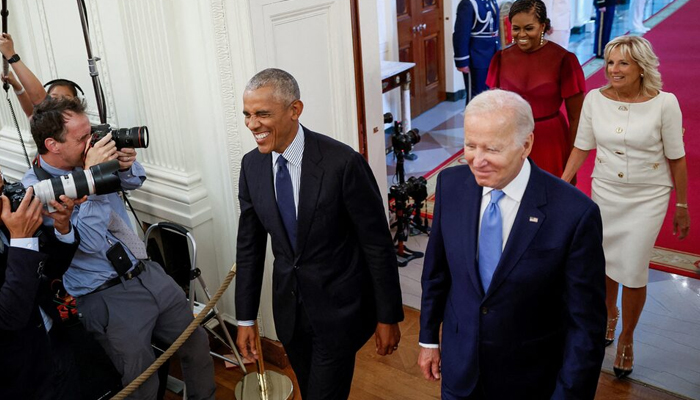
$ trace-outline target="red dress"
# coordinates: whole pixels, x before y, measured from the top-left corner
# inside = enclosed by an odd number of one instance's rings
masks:
[[[585,91],[585,80],[583,71],[575,55],[550,40],[542,47],[531,53],[524,53],[516,44],[496,53],[491,62],[486,83],[491,88],[498,88],[518,93],[531,105],[535,121],[534,135],[535,139],[530,157],[538,166],[560,178],[562,174],[572,146],[567,118],[560,112],[563,100]]]

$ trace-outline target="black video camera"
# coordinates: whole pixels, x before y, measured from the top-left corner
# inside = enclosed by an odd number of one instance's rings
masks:
[[[91,146],[92,146],[107,135],[107,133],[112,133],[112,140],[115,142],[117,149],[128,148],[147,148],[149,144],[149,139],[148,128],[144,126],[129,128],[111,128],[109,124],[93,125],[92,130]]]
[[[420,176],[421,177],[411,177],[407,180],[406,184],[406,191],[409,196],[414,199],[415,203],[420,203],[426,200],[428,196],[427,187],[427,181],[424,177]]]

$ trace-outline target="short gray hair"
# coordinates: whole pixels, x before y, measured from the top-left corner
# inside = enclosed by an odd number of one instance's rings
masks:
[[[514,130],[514,142],[519,146],[524,145],[528,135],[534,131],[535,124],[531,107],[528,102],[516,93],[499,89],[494,89],[483,92],[472,99],[468,104],[465,110],[465,120],[467,116],[477,116],[483,118],[499,119],[506,124],[510,123]]]
[[[609,82],[603,88],[605,89],[611,87],[609,80],[607,65],[612,51],[617,47],[624,58],[631,59],[637,63],[642,70],[643,75],[641,78],[641,91],[644,96],[653,97],[659,93],[663,86],[660,74],[658,70],[659,62],[658,58],[654,52],[651,44],[648,40],[641,37],[625,35],[626,36],[620,36],[612,40],[606,45],[604,53],[605,63],[605,75]]]
[[[265,87],[270,87],[273,89],[274,97],[278,100],[286,104],[291,104],[292,102],[300,99],[300,90],[297,82],[293,76],[287,72],[283,70],[275,68],[269,68],[259,72],[250,79],[246,86],[245,91],[253,91]]]

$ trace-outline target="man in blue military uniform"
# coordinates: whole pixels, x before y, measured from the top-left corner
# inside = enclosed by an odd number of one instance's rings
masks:
[[[612,27],[614,20],[616,0],[594,0],[594,4],[596,9],[595,30],[594,47],[594,52],[597,58],[604,58],[604,53],[605,47],[610,40],[611,39]]]
[[[462,0],[458,6],[453,37],[454,57],[456,68],[463,73],[467,94],[466,101],[469,102],[471,98],[488,89],[485,82],[487,77],[489,65],[492,57],[500,49],[499,28],[499,8],[496,0]]]

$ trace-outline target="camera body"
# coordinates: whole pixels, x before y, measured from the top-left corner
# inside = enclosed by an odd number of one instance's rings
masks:
[[[392,146],[395,153],[402,153],[404,154],[409,153],[414,145],[420,142],[420,134],[418,129],[412,129],[407,132],[403,132],[403,126],[401,122],[396,121],[394,124],[394,132],[392,136]]]
[[[420,203],[426,200],[428,196],[427,187],[427,181],[424,177],[420,176],[421,177],[410,177],[405,184],[406,186],[406,191],[409,197],[413,198],[416,203]]]
[[[111,139],[115,142],[117,149],[128,148],[147,148],[149,144],[149,139],[148,128],[144,126],[128,128],[111,128],[109,124],[102,124],[100,125],[93,125],[91,131],[92,136],[91,141],[91,146],[103,138],[109,133],[113,134]]]
[[[3,188],[3,194],[9,199],[11,206],[11,210],[12,212],[16,211],[26,194],[26,190],[21,182],[6,183]]]

